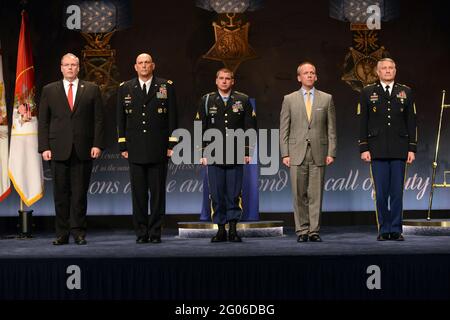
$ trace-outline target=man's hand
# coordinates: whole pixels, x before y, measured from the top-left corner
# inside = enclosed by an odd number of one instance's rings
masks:
[[[52,154],[50,150],[47,150],[42,153],[42,157],[44,161],[48,161],[52,159]]]
[[[361,154],[361,159],[366,162],[371,162],[371,155],[369,151],[367,151],[362,153]]]
[[[415,153],[413,152],[408,152],[407,163],[407,164],[411,164],[415,159]]]
[[[290,158],[288,155],[287,157],[283,157],[282,161],[284,165],[287,165],[285,166],[290,167]]]
[[[96,147],[92,147],[91,150],[91,158],[96,159],[101,155],[101,149]]]
[[[169,157],[170,158],[173,154],[173,150],[171,149],[167,149],[167,157]]]
[[[121,156],[126,159],[128,159],[128,151],[123,151],[122,153],[121,151]]]
[[[252,158],[249,156],[245,156],[244,159],[244,164],[249,164],[251,162]]]
[[[327,156],[326,159],[326,164],[327,166],[333,163],[334,162],[334,158],[329,156]]]
[[[207,158],[201,158],[200,160],[200,164],[205,165],[207,165]]]

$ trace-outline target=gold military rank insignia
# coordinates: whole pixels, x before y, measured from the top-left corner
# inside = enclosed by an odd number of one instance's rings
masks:
[[[357,115],[360,115],[361,113],[361,108],[360,103],[358,103],[357,108]]]
[[[256,117],[256,112],[254,111],[252,111],[252,117]]]
[[[377,110],[377,108],[375,106],[372,108],[373,112],[376,112]]]
[[[172,84],[173,84],[173,81],[171,80],[167,80],[167,83]]]
[[[200,118],[199,114],[197,111],[195,118],[197,120],[201,119]]]
[[[163,109],[162,108],[158,108],[157,111],[157,112],[161,114],[163,111]]]

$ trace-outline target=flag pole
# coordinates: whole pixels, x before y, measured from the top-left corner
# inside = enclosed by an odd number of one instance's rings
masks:
[[[20,199],[20,208],[18,212],[19,214],[19,229],[20,229],[18,238],[21,239],[28,239],[33,238],[32,233],[32,214],[33,210],[24,210],[24,204],[21,198]]]

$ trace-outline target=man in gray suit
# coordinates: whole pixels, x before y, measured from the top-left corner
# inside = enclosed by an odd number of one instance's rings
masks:
[[[301,89],[285,96],[283,102],[280,117],[280,147],[283,163],[290,168],[290,173],[293,197],[293,202],[296,233],[298,242],[322,242],[319,234],[325,170],[325,166],[332,164],[336,155],[336,136],[335,109],[332,96],[313,87],[317,79],[315,66],[309,62],[304,62],[297,68],[297,79],[301,85]]]

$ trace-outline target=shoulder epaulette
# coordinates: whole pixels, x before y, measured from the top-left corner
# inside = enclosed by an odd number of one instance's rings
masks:
[[[244,93],[237,91],[233,91],[237,94],[238,94],[242,95],[246,97],[248,97],[248,95]]]
[[[368,84],[363,87],[365,88],[371,86],[373,86],[377,83],[370,83],[372,84]]]
[[[202,98],[204,98],[209,95],[210,96],[216,93],[216,91],[212,91],[214,92],[210,92],[203,95]]]
[[[405,87],[409,89],[412,89],[408,86],[397,82],[396,84],[397,84],[401,86]]]

